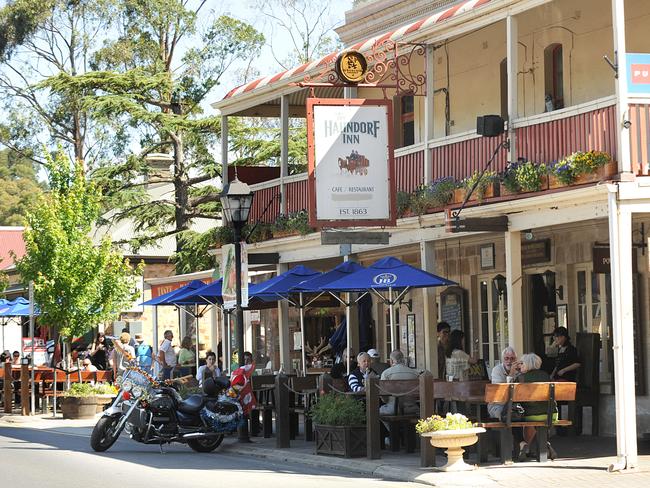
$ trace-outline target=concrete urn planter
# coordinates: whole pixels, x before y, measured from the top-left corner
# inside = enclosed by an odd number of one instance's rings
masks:
[[[81,419],[94,418],[97,412],[100,399],[96,396],[81,397],[64,397],[61,406],[61,411],[64,419]]]
[[[463,447],[475,444],[478,440],[478,434],[486,432],[484,428],[477,427],[475,428],[452,430],[445,430],[433,432],[428,432],[420,434],[423,437],[428,437],[432,446],[447,449],[447,464],[437,469],[443,471],[467,471],[475,469],[475,467],[464,462],[463,457],[464,450]]]

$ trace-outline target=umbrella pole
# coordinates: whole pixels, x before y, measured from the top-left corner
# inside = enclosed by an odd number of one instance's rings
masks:
[[[30,364],[31,362],[30,383],[30,395],[31,415],[34,415],[35,411],[35,360],[34,356],[35,352],[34,341],[34,301],[34,286],[33,281],[29,281],[29,324],[31,340],[31,357]]]
[[[302,362],[302,368],[303,376],[306,376],[306,360],[305,341],[305,337],[304,314],[303,295],[302,291],[299,295],[300,318],[301,336],[301,340]]]
[[[350,323],[350,294],[348,291],[347,295],[346,306],[346,344],[347,352],[346,357],[347,355],[347,375],[351,374],[350,373],[351,359],[351,353],[350,344],[351,340]]]
[[[393,350],[399,349],[395,341],[395,333],[394,312],[393,307],[392,290],[392,286],[389,290],[389,303],[390,323],[391,345]],[[392,351],[388,351],[389,355]]]
[[[231,354],[232,354],[230,341],[231,337],[231,325],[230,321],[231,317],[230,313],[226,313],[227,319],[226,341],[227,347],[227,358],[224,359],[227,361],[227,371],[231,374]]]
[[[226,362],[225,358],[226,348],[226,316],[225,309],[221,308],[222,315],[221,316],[221,323],[220,334],[221,344],[222,366],[222,373],[226,371]],[[217,357],[218,355],[218,349],[217,351]]]
[[[196,318],[195,329],[196,340],[195,351],[196,371],[198,375],[199,363],[199,320],[198,305],[195,305]]]

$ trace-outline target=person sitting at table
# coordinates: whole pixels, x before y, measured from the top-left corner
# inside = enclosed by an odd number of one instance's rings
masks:
[[[438,379],[446,380],[446,350],[449,343],[450,331],[451,329],[449,323],[442,321],[437,324],[437,340],[438,362]]]
[[[453,330],[450,335],[449,342],[446,352],[446,362],[445,364],[447,377],[457,381],[468,381],[468,373],[470,366],[477,363],[477,359],[472,357],[464,351],[464,333],[460,330]]]
[[[83,360],[82,367],[82,371],[93,372],[94,372],[98,371],[97,367],[93,365],[90,359],[88,358],[87,358]]]
[[[98,332],[96,339],[91,348],[90,357],[91,361],[98,370],[106,370],[108,361],[108,353],[107,346],[105,340],[105,334],[102,332]]]
[[[216,378],[221,376],[221,372],[217,365],[216,358],[216,354],[209,350],[206,354],[206,364],[199,367],[196,377],[199,383],[199,386],[202,387],[205,379],[211,377]]]
[[[330,376],[335,379],[344,378],[347,374],[347,348],[343,350],[338,362],[333,365],[330,371]],[[350,372],[357,368],[357,363],[352,358],[350,365]],[[354,350],[350,348],[350,353],[351,357],[354,357]]]
[[[190,336],[185,336],[181,343],[181,347],[178,354],[178,364],[180,368],[180,376],[185,376],[191,374],[191,369],[195,362],[195,354],[193,348],[192,340]]]
[[[549,382],[550,378],[547,372],[540,369],[543,360],[537,355],[532,353],[522,355],[519,362],[520,374],[517,378],[517,382],[522,383]],[[545,422],[547,419],[547,401],[540,402],[521,402],[524,409],[524,421],[540,421]],[[523,427],[523,439],[520,443],[519,460],[524,462],[529,452],[530,446],[536,435],[536,427]],[[548,444],[549,456],[552,460],[557,456],[549,441]],[[555,404],[555,411],[552,416],[554,421],[558,419],[557,408]]]
[[[501,362],[495,365],[491,373],[491,383],[497,384],[500,383],[508,383],[508,377],[511,378],[510,382],[514,382],[519,374],[516,351],[513,347],[509,346],[503,349],[501,356]],[[499,403],[490,403],[487,407],[489,415],[500,420],[504,405]]]
[[[351,392],[361,392],[365,391],[365,383],[367,378],[372,374],[376,376],[376,373],[370,368],[370,356],[365,352],[361,352],[357,357],[357,361],[358,367],[353,370],[348,377],[348,385]]]
[[[390,364],[392,365],[381,374],[381,380],[409,380],[418,379],[418,372],[415,370],[406,366],[404,354],[399,350],[393,350],[390,355]],[[391,396],[388,402],[380,407],[380,415],[396,415],[402,412],[396,412],[396,401],[395,397]],[[413,401],[405,400],[402,404],[403,413],[408,414],[419,412],[419,406]]]
[[[368,350],[368,354],[371,359],[371,366],[372,370],[376,372],[378,375],[382,375],[385,370],[389,369],[391,365],[387,363],[381,361],[379,353],[376,349],[373,348]]]
[[[580,366],[580,363],[576,347],[571,344],[568,331],[565,327],[560,326],[555,329],[553,333],[554,340],[554,344],[558,349],[558,353],[555,366],[550,376],[551,379],[558,381],[567,381],[576,382],[577,371]]]
[[[12,360],[12,365],[19,365],[21,364],[20,355],[19,351],[14,351],[12,355],[13,359]]]

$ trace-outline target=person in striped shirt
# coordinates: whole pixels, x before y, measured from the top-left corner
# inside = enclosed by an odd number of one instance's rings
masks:
[[[369,355],[365,352],[358,353],[357,359],[358,367],[352,371],[348,377],[348,383],[349,387],[352,392],[361,392],[365,391],[365,382],[368,376],[377,374],[371,369],[370,364],[371,360]]]

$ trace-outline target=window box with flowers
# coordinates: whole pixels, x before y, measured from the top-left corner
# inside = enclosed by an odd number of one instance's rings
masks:
[[[450,203],[454,197],[454,191],[459,185],[453,177],[444,177],[435,180],[429,184],[419,189],[412,197],[410,207],[413,213],[420,215],[441,209]]]
[[[460,187],[454,193],[454,202],[459,204],[463,202],[468,192],[473,188],[477,181],[479,181],[470,197],[470,201],[475,200],[481,202],[485,199],[493,198],[500,195],[500,191],[498,178],[496,172],[492,171],[485,171],[481,177],[481,171],[476,170],[471,176],[462,180]]]
[[[508,164],[502,176],[502,194],[505,195],[527,192],[537,192],[547,189],[548,184],[547,169],[545,165],[523,160]]]
[[[618,167],[616,162],[612,161],[611,156],[605,152],[595,151],[584,152],[580,151],[574,153],[560,161],[553,168],[553,177],[558,182],[564,184],[578,185],[597,182],[611,177],[618,173]]]
[[[475,444],[478,440],[478,434],[486,432],[484,428],[477,427],[462,414],[458,414],[447,413],[445,417],[434,415],[428,418],[419,420],[416,426],[416,432],[423,437],[428,437],[432,446],[440,448],[445,448],[447,451],[447,464],[439,469],[443,471],[465,471],[474,469],[474,467],[465,463],[463,459],[464,447]]]

